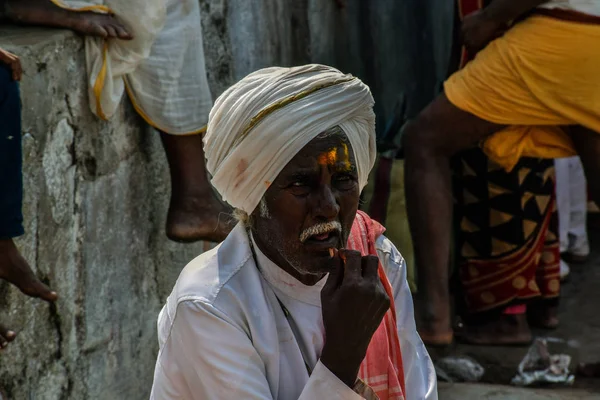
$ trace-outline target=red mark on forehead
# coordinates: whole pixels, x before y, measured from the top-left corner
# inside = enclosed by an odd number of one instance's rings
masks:
[[[319,165],[332,165],[336,163],[337,161],[337,148],[333,148],[328,151],[320,154],[318,158],[318,161]]]
[[[351,168],[348,146],[344,143],[339,147],[335,147],[319,155],[318,160],[319,165],[326,166],[332,166],[339,162],[341,162],[346,170],[350,170]]]

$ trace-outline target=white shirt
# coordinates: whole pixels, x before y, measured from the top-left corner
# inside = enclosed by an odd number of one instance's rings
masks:
[[[305,286],[275,265],[255,247],[260,270],[256,267],[250,248],[250,240],[243,227],[239,224],[221,245],[199,256],[184,268],[158,319],[159,353],[156,365],[151,400],[180,399],[259,399],[264,400],[363,399],[318,361],[324,342],[324,331],[321,312],[320,291],[326,278],[313,286]],[[435,371],[430,358],[415,328],[412,299],[406,280],[406,268],[404,260],[390,241],[382,236],[377,242],[378,253],[394,291],[398,328],[404,368],[407,400],[437,400],[437,388]],[[292,325],[286,318],[279,301],[283,303],[291,315]],[[312,372],[309,377],[305,360]]]
[[[537,7],[551,9],[562,9],[580,12],[584,13],[589,15],[600,16],[600,0],[553,0],[545,3]]]

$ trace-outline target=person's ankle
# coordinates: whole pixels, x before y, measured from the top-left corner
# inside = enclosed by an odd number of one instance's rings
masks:
[[[16,247],[12,238],[0,238],[0,250],[6,250],[16,248]]]

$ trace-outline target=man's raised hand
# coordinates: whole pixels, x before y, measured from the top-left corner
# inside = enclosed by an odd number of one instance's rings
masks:
[[[366,354],[367,349],[372,337],[390,306],[390,300],[380,280],[378,273],[378,258],[372,255],[362,256],[358,251],[346,250],[342,249],[334,254],[334,268],[321,292],[323,318],[326,338],[320,361],[348,386],[352,387],[356,381],[360,365]]]

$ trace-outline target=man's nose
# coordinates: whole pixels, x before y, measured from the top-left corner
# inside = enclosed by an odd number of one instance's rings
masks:
[[[329,185],[324,185],[319,192],[317,198],[316,207],[316,211],[315,216],[318,217],[323,218],[329,221],[335,219],[338,215],[340,208],[334,193]]]

